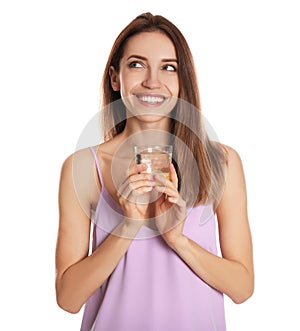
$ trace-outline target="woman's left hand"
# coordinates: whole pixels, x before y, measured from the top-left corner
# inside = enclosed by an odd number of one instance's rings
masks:
[[[170,166],[170,180],[159,174],[154,175],[154,180],[159,184],[155,186],[155,190],[161,193],[160,197],[154,202],[155,214],[156,225],[162,236],[169,246],[172,247],[176,240],[183,235],[182,233],[184,224],[186,217],[186,203],[181,197],[178,191],[178,178],[173,163]]]

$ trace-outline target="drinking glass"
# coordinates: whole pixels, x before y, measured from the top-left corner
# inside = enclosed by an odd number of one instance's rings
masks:
[[[168,179],[170,178],[170,164],[172,161],[172,145],[144,145],[142,146],[134,146],[135,158],[137,164],[144,164],[147,166],[146,171],[147,173],[151,173],[155,174],[160,173]]]

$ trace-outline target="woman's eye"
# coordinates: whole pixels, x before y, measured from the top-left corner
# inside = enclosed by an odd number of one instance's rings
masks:
[[[173,65],[168,64],[163,67],[164,70],[176,72],[177,70],[175,66]]]
[[[142,68],[143,67],[141,63],[137,62],[131,62],[129,65],[130,68]]]

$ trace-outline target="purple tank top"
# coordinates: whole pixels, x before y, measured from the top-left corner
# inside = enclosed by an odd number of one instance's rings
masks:
[[[86,303],[82,322],[81,331],[206,331],[226,331],[223,294],[211,287],[199,278],[185,263],[164,241],[157,231],[143,226],[131,244],[128,250],[105,283],[93,293]],[[216,222],[213,210],[210,205],[199,205],[188,210],[188,214],[183,231],[185,235],[213,254],[217,254],[216,237]],[[94,150],[92,149],[95,159],[102,189],[98,204],[93,216],[94,225],[93,240],[93,250],[108,236],[110,231],[123,219],[122,210],[105,188],[99,164]]]

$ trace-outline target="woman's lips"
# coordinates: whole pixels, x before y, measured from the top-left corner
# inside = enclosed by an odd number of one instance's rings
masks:
[[[162,95],[154,94],[148,95],[150,94],[137,94],[135,95],[140,103],[146,106],[159,106],[163,104],[163,103],[166,99],[166,97]]]

